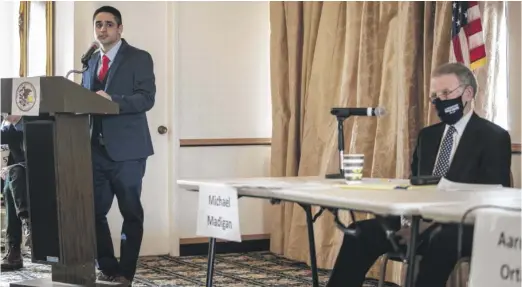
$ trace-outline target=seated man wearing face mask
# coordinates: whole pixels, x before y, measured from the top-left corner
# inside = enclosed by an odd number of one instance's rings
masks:
[[[452,181],[464,183],[495,184],[510,186],[511,140],[508,132],[495,124],[480,117],[472,111],[472,102],[477,92],[477,83],[473,73],[465,66],[456,62],[439,66],[432,74],[430,99],[435,106],[442,122],[422,129],[419,134],[411,165],[411,175],[432,175],[444,177]],[[392,216],[382,219],[373,219],[357,222],[360,232],[358,236],[345,235],[335,266],[327,286],[362,287],[367,271],[381,255],[393,251],[392,245],[387,238],[382,223],[384,219],[390,229],[396,230],[398,241],[404,247],[410,236],[410,228],[401,224],[401,218]],[[429,222],[420,222],[420,244],[417,251],[421,258],[418,273],[414,287],[444,287],[457,261],[458,224],[440,224]],[[473,233],[473,226],[466,226],[463,231],[463,243],[462,256],[467,257],[471,256]]]

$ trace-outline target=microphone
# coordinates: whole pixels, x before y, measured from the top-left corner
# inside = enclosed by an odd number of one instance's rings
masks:
[[[370,107],[366,108],[332,108],[331,110],[331,114],[338,117],[345,118],[349,117],[350,116],[383,116],[387,113],[386,112],[385,108],[381,107],[371,108],[373,107]]]
[[[88,63],[93,54],[99,47],[97,42],[93,42],[90,47],[84,55],[82,55],[81,60],[81,62],[84,66],[88,66]]]
[[[85,54],[83,54],[81,58],[81,62],[83,66],[82,70],[71,70],[66,74],[65,78],[69,78],[69,75],[72,73],[81,74],[87,70],[89,68],[88,63],[90,59],[94,53],[99,47],[98,43],[97,42],[93,42]]]
[[[343,130],[344,128],[343,123],[345,119],[351,116],[384,116],[386,113],[386,109],[382,107],[377,107],[375,108],[369,107],[367,108],[332,108],[330,113],[336,117],[338,122],[338,141],[339,163],[339,174],[327,174],[325,178],[334,179],[339,179],[344,178],[342,163],[344,155],[344,134]]]

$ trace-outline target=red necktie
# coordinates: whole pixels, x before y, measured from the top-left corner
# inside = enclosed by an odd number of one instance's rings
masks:
[[[108,72],[110,59],[105,55],[102,58],[102,67],[100,71],[98,76],[99,80],[103,82],[104,79],[107,73]]]

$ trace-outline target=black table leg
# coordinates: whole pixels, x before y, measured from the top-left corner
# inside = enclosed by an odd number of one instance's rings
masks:
[[[209,241],[208,259],[207,272],[206,287],[211,287],[212,285],[215,257],[215,247],[216,239],[214,238],[210,238]]]
[[[313,226],[314,222],[310,205],[302,205],[306,213],[309,244],[310,259],[311,261],[312,282],[314,287],[319,287],[318,274],[316,259],[316,254],[315,243],[314,230]]]
[[[419,234],[419,230],[420,216],[413,216],[412,220],[411,231],[411,235],[407,253],[408,261],[407,270],[406,283],[406,287],[414,287],[416,260],[417,238]]]

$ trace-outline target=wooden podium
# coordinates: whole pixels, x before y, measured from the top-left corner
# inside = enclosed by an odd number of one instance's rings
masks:
[[[52,265],[52,279],[41,279],[12,283],[11,286],[84,286],[116,286],[113,284],[96,282],[95,264],[96,252],[96,244],[93,195],[93,182],[90,137],[90,114],[119,114],[119,105],[112,102],[63,77],[57,76],[27,78],[1,79],[1,112],[11,114],[23,112],[35,115],[23,115],[29,213],[32,231],[32,262]],[[31,105],[36,108],[35,102],[40,104],[36,114],[30,112]]]

